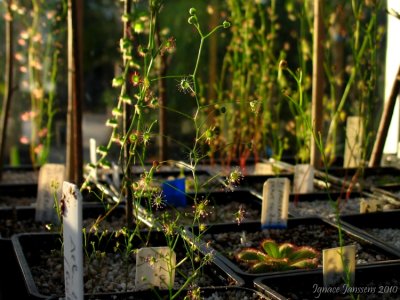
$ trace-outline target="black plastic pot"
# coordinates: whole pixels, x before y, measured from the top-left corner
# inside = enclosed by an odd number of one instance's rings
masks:
[[[288,225],[287,229],[261,230],[261,226],[260,222],[244,222],[239,225],[235,224],[222,224],[207,226],[202,233],[201,239],[197,238],[198,228],[194,228],[194,232],[187,228],[188,236],[201,248],[204,253],[212,253],[215,257],[215,259],[223,262],[231,269],[248,282],[252,282],[255,278],[273,274],[274,272],[269,272],[257,274],[250,272],[248,267],[244,263],[240,264],[235,258],[235,254],[241,249],[249,247],[255,248],[259,247],[259,243],[266,238],[270,238],[280,243],[287,242],[292,243],[297,246],[311,246],[320,252],[326,248],[338,247],[338,234],[336,225],[330,221],[318,218],[293,218],[288,220]],[[356,243],[358,248],[356,260],[365,259],[364,263],[369,264],[368,260],[377,259],[381,261],[388,260],[395,260],[400,258],[400,254],[392,249],[383,244],[376,243],[364,235],[359,232],[355,232],[343,224],[342,228],[344,241],[346,245]],[[309,272],[309,270],[291,270],[275,272],[284,275],[294,273],[302,273]],[[235,238],[231,241],[228,241],[231,235]],[[253,241],[253,234],[257,235]]]
[[[1,261],[0,276],[0,299],[23,299],[24,292],[23,287],[24,287],[22,274],[18,266],[18,262],[14,251],[12,243],[10,239],[6,239],[0,238],[0,257]]]
[[[365,266],[360,266],[356,268],[355,281],[352,289],[346,288],[346,284],[342,283],[330,289],[324,289],[323,280],[323,275],[321,270],[311,271],[307,273],[299,274],[287,274],[286,276],[276,275],[258,278],[254,281],[257,289],[263,292],[267,292],[272,289],[281,295],[282,299],[300,299],[304,300],[309,299],[350,299],[351,292],[355,297],[360,296],[360,299],[400,299],[400,282],[399,278],[400,270],[400,263],[389,262]]]
[[[10,238],[13,234],[31,232],[44,232],[48,231],[45,223],[35,222],[35,208],[31,207],[15,207],[13,208],[0,208],[0,235],[4,238]],[[83,208],[83,219],[89,218],[96,219],[105,213],[105,210],[103,206],[99,204],[89,203],[84,203]],[[125,207],[121,204],[112,212],[108,218],[109,221],[113,218],[122,218],[125,213]]]
[[[336,214],[335,210],[332,205],[332,204],[336,203],[340,205],[339,214],[344,215],[354,214],[359,212],[359,202],[361,198],[368,198],[369,196],[363,193],[355,192],[348,193],[344,192],[323,192],[319,193],[295,194],[290,195],[290,203],[289,211],[290,215],[297,217],[307,216],[308,217],[313,217],[313,216],[329,218],[335,218]],[[302,215],[299,211],[296,211],[298,206],[300,210],[302,206],[306,210],[307,206],[314,209],[316,213],[307,213],[306,215]],[[322,207],[317,204],[323,204]],[[351,208],[350,210],[347,208]]]
[[[359,232],[367,236],[371,239],[379,243],[385,244],[387,247],[400,254],[400,248],[395,247],[395,246],[383,238],[382,236],[371,233],[370,228],[385,229],[396,229],[400,231],[400,210],[395,211],[379,212],[363,214],[351,215],[341,217],[342,221],[346,222],[347,226],[352,228],[352,230]],[[400,240],[400,236],[398,236],[398,240]]]
[[[200,222],[208,224],[214,224],[224,222],[236,222],[236,214],[239,210],[241,206],[246,212],[245,217],[249,220],[255,221],[261,219],[261,210],[262,200],[260,196],[247,190],[235,190],[237,191],[228,192],[224,191],[218,192],[214,191],[212,192],[186,193],[186,206],[182,207],[182,206],[177,207],[172,205],[167,204],[163,207],[157,208],[147,202],[147,207],[143,209],[154,216],[159,220],[161,215],[168,213],[171,217],[176,214],[180,214],[179,224],[189,225],[193,223],[194,217],[194,198],[196,198],[198,202],[208,199],[208,202],[205,208],[206,214],[205,216],[200,218]],[[151,217],[149,221],[151,224]]]
[[[359,184],[361,188],[363,188],[367,190],[371,187],[389,187],[393,185],[400,185],[400,169],[392,167],[375,167],[373,168],[367,167],[362,169],[358,168],[330,168],[328,171],[329,175],[332,175],[342,180],[347,184],[352,184],[356,189],[355,183]]]
[[[328,191],[335,197],[335,195],[344,194],[346,193],[346,189],[345,189],[340,186],[333,184],[328,181],[329,187],[327,190],[325,178],[315,176],[314,181],[314,189],[312,192],[299,194],[295,193],[291,190],[290,192],[292,197],[296,198],[301,198],[307,195],[310,197],[322,197],[328,199]],[[293,187],[294,175],[286,173],[287,174],[273,175],[248,175],[243,177],[238,187],[240,189],[249,189],[261,195],[263,191],[263,186],[265,182],[269,179],[274,178],[288,178],[291,182]]]
[[[173,179],[181,178],[185,178],[189,180],[193,179],[193,171],[186,169],[182,169],[175,168],[166,170],[163,169],[154,171],[152,178],[152,184],[161,186],[163,182]],[[215,174],[204,169],[200,169],[195,171],[195,175],[200,179],[201,184],[201,178],[204,178],[203,182],[212,178],[213,178],[209,183],[207,187],[208,190],[221,189],[222,185],[221,184],[221,180],[223,180],[221,176],[216,176]],[[144,176],[144,170],[134,170],[132,174],[132,181],[137,181]],[[112,174],[107,174],[105,181],[109,183],[112,182]],[[120,174],[120,180],[122,180],[122,174]]]
[[[61,243],[59,234],[43,233],[37,233],[35,234],[24,234],[14,235],[12,239],[13,244],[17,257],[19,266],[23,274],[27,293],[25,298],[34,299],[47,299],[52,298],[57,299],[62,295],[49,294],[44,294],[37,285],[30,268],[41,263],[41,253],[45,252],[49,253],[54,249],[61,249]],[[232,272],[223,264],[218,261],[205,265],[203,271],[202,276],[208,276],[212,281],[214,286],[225,286],[230,285],[237,286],[241,286],[245,283],[240,277]],[[116,292],[113,293],[86,294],[87,299],[131,299],[141,299],[135,296],[135,292]],[[117,242],[123,245],[123,236],[115,237],[103,237],[100,242],[95,248],[100,251],[113,252]],[[150,241],[146,246],[161,246],[166,245],[165,237],[163,233],[153,231]],[[186,249],[183,245],[183,241],[180,237],[176,249],[177,257],[186,253]],[[142,247],[143,245],[139,238],[135,237],[132,242],[134,248]],[[91,236],[88,243],[89,247],[92,240],[98,241],[98,238]],[[143,232],[144,236],[148,233]],[[63,274],[63,270],[59,271]],[[61,263],[63,258],[60,258]],[[145,299],[152,299],[150,297]]]
[[[243,299],[266,300],[277,300],[282,298],[277,293],[267,287],[262,291],[257,291],[257,290],[244,287],[226,286],[228,287],[207,287],[199,289],[200,299],[205,299],[232,300]],[[164,291],[147,290],[145,291],[138,291],[136,292],[113,295],[112,299],[118,300],[123,299],[145,300],[154,299],[169,299],[168,293]],[[96,295],[95,299],[109,299],[110,295]],[[179,300],[184,300],[186,295],[189,295],[185,291],[182,295],[175,298]]]

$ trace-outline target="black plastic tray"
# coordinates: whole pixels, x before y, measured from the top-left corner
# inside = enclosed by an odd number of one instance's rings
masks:
[[[18,261],[19,267],[23,274],[24,282],[29,299],[47,299],[51,298],[58,299],[61,295],[44,295],[38,289],[31,272],[30,267],[40,260],[40,253],[42,250],[49,252],[53,249],[61,249],[61,244],[60,235],[51,233],[36,233],[32,234],[20,234],[12,236],[12,241]],[[244,281],[237,275],[231,271],[223,264],[218,261],[204,266],[204,270],[215,282],[214,286],[225,286],[229,285],[240,286],[244,286]],[[118,238],[111,238],[103,237],[100,243],[97,247],[103,251],[111,252],[116,242],[123,243],[123,235]],[[97,294],[88,294],[84,297],[92,297],[104,299],[114,299],[115,296],[118,299],[124,299],[132,295],[136,300],[135,292],[119,293]],[[163,233],[153,231],[150,245],[155,246],[165,245],[165,237]],[[133,247],[138,247],[143,244],[136,236],[132,241]],[[176,249],[180,248],[185,253],[182,240],[179,241]],[[91,247],[90,240],[87,244]],[[142,233],[146,236],[146,232]]]
[[[304,274],[289,274],[285,276],[275,275],[255,279],[255,287],[265,293],[272,289],[280,295],[282,299],[300,299],[304,300],[309,299],[349,299],[350,294],[348,290],[323,290],[323,275],[321,269]],[[400,266],[399,262],[387,262],[366,266],[360,266],[356,268],[355,279],[353,288],[358,288],[360,292],[353,295],[359,295],[361,299],[400,299],[400,287],[399,282]],[[344,283],[334,287],[343,288]],[[317,293],[321,290],[321,294]]]
[[[213,237],[207,237],[207,240],[197,238],[198,228],[194,227],[192,232],[192,228],[186,228],[187,234],[193,241],[196,244],[201,248],[204,253],[212,253],[216,259],[221,261],[240,276],[246,280],[246,282],[251,282],[255,278],[268,275],[275,273],[279,273],[284,274],[309,272],[309,270],[294,270],[256,274],[247,271],[243,269],[235,262],[219,251],[213,248]],[[400,259],[400,254],[385,244],[380,243],[376,240],[372,240],[367,236],[358,231],[354,231],[342,223],[342,230],[344,235],[352,242],[357,242],[362,246],[364,251],[368,251],[369,254],[375,255],[379,254],[384,255],[390,260]],[[261,232],[261,222],[244,222],[239,225],[235,224],[221,224],[208,226],[201,234],[214,234],[234,232],[242,233],[243,232]],[[332,232],[338,230],[334,222],[324,219],[311,217],[309,218],[288,218],[288,229],[303,225],[322,225]],[[327,245],[324,248],[338,247],[337,239],[335,239],[336,245],[332,245],[327,235],[321,235],[320,240]],[[275,239],[275,236],[279,236],[279,231],[273,230],[271,238]],[[285,240],[284,242],[296,243],[291,240]],[[308,234],[305,230],[301,235]],[[305,244],[310,247],[313,244]],[[336,235],[330,238],[336,238]],[[322,251],[321,248],[316,250]],[[297,246],[301,246],[299,243]]]
[[[352,228],[354,231],[358,231],[367,236],[371,239],[386,245],[387,247],[400,254],[400,249],[389,243],[385,241],[378,236],[367,232],[363,229],[370,228],[378,228],[382,229],[387,228],[400,229],[400,222],[399,224],[400,216],[400,210],[393,210],[395,211],[378,212],[352,215],[342,216],[341,219],[345,222],[347,226]],[[398,238],[400,239],[400,235]]]

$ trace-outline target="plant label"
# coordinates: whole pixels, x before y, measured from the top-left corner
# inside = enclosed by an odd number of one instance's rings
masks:
[[[96,141],[94,138],[90,138],[89,141],[90,162],[90,163],[96,166],[97,160],[97,154],[96,150],[97,146]],[[93,178],[93,179],[97,181],[97,169],[95,168],[91,170],[91,174],[90,174]]]
[[[313,192],[314,186],[313,187],[314,173],[314,169],[312,165],[308,164],[299,164],[295,166],[294,173],[294,178],[293,191],[295,194],[304,193],[309,193]]]
[[[323,278],[324,286],[332,286],[344,283],[352,285],[354,284],[355,276],[355,267],[356,245],[350,245],[348,246],[326,249],[323,250]],[[346,280],[348,274],[349,278]]]
[[[137,289],[147,289],[155,287],[162,289],[169,289],[173,287],[175,278],[176,255],[174,251],[168,247],[146,247],[138,250],[136,257],[136,268],[135,285]]]
[[[274,174],[272,164],[268,163],[257,163],[255,164],[254,175],[269,175]]]
[[[112,179],[114,184],[117,189],[120,189],[121,182],[120,177],[120,169],[118,165],[114,163],[112,163]]]
[[[290,187],[290,180],[287,178],[271,178],[264,183],[263,190],[262,210],[261,217],[261,223],[262,229],[271,228],[287,228],[288,210]]]
[[[36,203],[35,220],[37,222],[58,222],[56,211],[54,207],[56,203],[54,202],[57,201],[57,202],[61,199],[62,189],[62,184],[64,180],[64,173],[65,169],[63,164],[45,164],[40,168],[38,182],[38,186]]]
[[[374,212],[381,211],[383,210],[383,206],[387,203],[383,200],[377,199],[361,199],[360,204],[360,213],[370,213]]]
[[[170,180],[163,182],[162,186],[162,190],[166,203],[167,203],[176,207],[185,207],[187,204],[185,189],[186,182],[185,178],[178,178],[176,179]]]
[[[347,118],[346,131],[346,136],[344,158],[344,163],[343,167],[348,168],[354,167],[358,167],[361,163],[361,159],[363,138],[363,131],[364,133],[363,124],[363,118],[358,116],[351,116]]]
[[[82,196],[77,186],[68,182],[64,182],[63,184],[61,204],[63,217],[63,237],[64,259],[64,270],[65,292],[66,299],[73,299],[84,300],[83,272],[83,252],[82,229]]]

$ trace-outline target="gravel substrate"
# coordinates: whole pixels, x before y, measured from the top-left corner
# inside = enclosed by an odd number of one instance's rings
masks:
[[[217,291],[213,293],[209,296],[205,296],[201,299],[206,300],[240,300],[238,299],[245,300],[264,300],[271,299],[266,296],[259,295],[261,294],[259,293],[255,293],[249,290],[237,289],[233,289],[235,290]]]
[[[5,207],[24,206],[34,206],[36,202],[36,197],[20,197],[4,196],[0,196],[0,207]]]
[[[315,200],[311,201],[299,201],[295,203],[290,201],[289,206],[289,213],[295,216],[315,216],[331,218],[335,216],[335,210],[332,205],[333,203],[328,200]],[[339,201],[340,214],[356,214],[360,212],[360,198],[352,198],[347,200],[343,199]]]
[[[0,182],[0,184],[18,184],[37,183],[38,181],[38,171],[30,171],[26,170],[22,171],[5,170],[2,174],[2,178]]]
[[[110,253],[97,251],[89,257],[85,255],[84,270],[84,285],[85,293],[104,293],[131,292],[137,290],[134,284],[136,273],[135,261],[136,255],[133,253],[126,258],[119,252]],[[30,262],[30,267],[35,282],[41,294],[48,295],[52,294],[59,295],[64,294],[64,283],[63,260],[59,250],[52,250],[49,254],[48,250],[41,250],[39,262],[34,263]],[[200,287],[218,285],[216,286],[235,284],[228,279],[222,279],[217,276],[210,275],[206,272],[199,272],[191,286],[198,286]],[[193,270],[188,260],[179,266],[176,272],[175,283],[174,288],[178,289],[185,283],[186,277],[193,274]],[[182,253],[177,252],[177,262],[183,258]],[[212,266],[208,265],[204,268],[212,268]],[[218,298],[208,298],[211,299],[220,299]]]
[[[49,224],[44,224],[39,222],[35,222],[35,220],[30,218],[22,220],[0,218],[0,236],[3,238],[10,238],[12,235],[20,233],[41,232],[59,232],[59,226],[53,226]],[[102,221],[97,228],[97,230],[102,231],[106,230],[111,231],[115,231],[120,229],[126,225],[125,216],[117,217],[112,216],[107,218],[107,220]],[[87,231],[91,229],[92,225],[95,223],[96,219],[92,218],[88,218],[83,220],[83,226]]]
[[[399,249],[400,251],[400,229],[398,228],[363,228],[363,231],[364,230],[380,239],[381,240]]]
[[[233,201],[225,204],[210,204],[205,207],[204,215],[199,218],[200,222],[209,224],[222,223],[235,223],[242,221],[255,221],[260,219],[261,213],[261,204],[258,209],[250,203]],[[170,219],[174,220],[178,214],[180,215],[179,219],[179,223],[185,225],[189,225],[193,223],[195,207],[189,206],[185,207],[169,208],[155,211],[155,215],[158,217],[168,212]],[[237,217],[242,213],[242,218],[238,222]]]
[[[328,226],[316,224],[301,225],[291,228],[279,230],[280,229],[251,232],[242,231],[232,232],[228,232],[212,234],[204,234],[203,240],[209,242],[210,246],[221,253],[239,266],[243,271],[247,272],[248,268],[247,264],[236,260],[235,256],[241,249],[249,247],[258,248],[260,243],[264,239],[269,238],[281,243],[288,242],[298,246],[308,246],[312,247],[322,254],[322,249],[337,247],[339,246],[337,229]],[[356,264],[364,264],[379,261],[387,260],[390,258],[383,253],[379,253],[370,247],[366,247],[344,234],[344,245],[356,244]],[[321,267],[322,261],[322,255],[321,254],[319,264]]]

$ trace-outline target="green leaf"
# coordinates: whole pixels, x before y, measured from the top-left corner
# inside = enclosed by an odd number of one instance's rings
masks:
[[[280,257],[291,257],[292,254],[295,250],[296,249],[294,245],[289,243],[284,243],[279,246]]]
[[[246,262],[249,263],[253,262],[253,263],[261,261],[268,259],[267,255],[261,251],[253,248],[247,248],[245,249],[244,249],[237,254],[237,258]]]
[[[295,268],[299,268],[303,269],[308,268],[306,269],[315,268],[318,266],[318,259],[316,258],[312,258],[314,259],[304,259],[294,262],[290,264],[290,267]]]
[[[278,271],[287,270],[291,268],[288,264],[288,260],[286,259],[278,259],[270,258],[266,261],[264,261],[256,263],[252,266],[250,270],[255,273],[261,273],[273,271]]]
[[[295,250],[289,257],[291,261],[296,261],[302,259],[310,259],[318,257],[318,252],[314,249],[313,248],[304,246],[305,247],[300,247]]]
[[[261,246],[266,253],[270,256],[274,258],[281,258],[278,246],[276,242],[270,239],[266,239],[261,242]]]
[[[265,263],[266,262],[260,262],[255,264],[251,267],[250,271],[254,273],[264,273],[269,272],[274,270],[273,267],[273,265]]]

